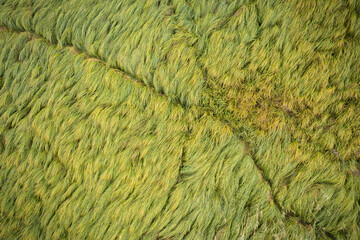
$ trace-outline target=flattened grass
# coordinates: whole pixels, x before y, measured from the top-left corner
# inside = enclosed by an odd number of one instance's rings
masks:
[[[4,238],[92,238],[153,239],[157,238],[220,239],[252,238],[311,239],[348,238],[357,239],[359,234],[359,114],[356,110],[359,106],[359,3],[355,1],[299,1],[295,3],[240,1],[229,2],[209,1],[135,1],[109,2],[87,1],[2,1],[0,13],[1,36],[0,41],[0,110],[1,120],[0,145],[1,161],[0,236]]]

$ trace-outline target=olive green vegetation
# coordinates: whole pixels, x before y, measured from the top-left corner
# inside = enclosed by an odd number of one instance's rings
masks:
[[[360,0],[238,1],[205,0],[201,1],[174,1],[20,0],[0,0],[0,239],[360,239],[360,202]]]

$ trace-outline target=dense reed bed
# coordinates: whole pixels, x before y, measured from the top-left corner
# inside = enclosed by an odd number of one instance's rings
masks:
[[[360,3],[356,1],[214,1],[44,1],[0,0],[0,239],[7,239],[330,239],[359,239],[360,155]]]

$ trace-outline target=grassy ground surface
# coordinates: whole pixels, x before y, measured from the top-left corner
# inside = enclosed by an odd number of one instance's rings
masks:
[[[360,1],[324,1],[196,1],[104,1],[0,0],[0,239],[281,239],[360,239],[360,198]]]

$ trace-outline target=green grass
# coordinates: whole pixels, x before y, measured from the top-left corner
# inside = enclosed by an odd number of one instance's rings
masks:
[[[209,1],[40,1],[0,0],[0,239],[297,239],[358,239],[360,235],[359,203],[360,197],[360,101],[360,2],[354,1]]]

